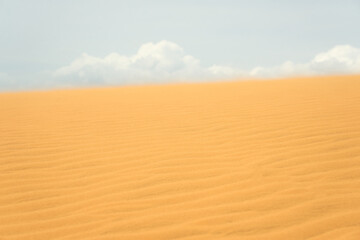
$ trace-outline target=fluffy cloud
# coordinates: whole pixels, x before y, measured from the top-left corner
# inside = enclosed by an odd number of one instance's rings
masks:
[[[124,56],[117,53],[112,53],[103,58],[100,58],[84,54],[79,58],[75,60],[69,65],[61,68],[55,71],[54,76],[60,78],[64,78],[70,80],[74,80],[83,84],[94,83],[118,84],[119,83],[125,84],[129,83],[133,84],[151,82],[159,82],[172,80],[189,81],[214,76],[219,73],[228,71],[220,67],[214,67],[207,69],[200,66],[199,60],[192,56],[185,54],[184,50],[176,44],[168,41],[162,41],[157,43],[148,43],[141,46],[135,55],[131,56]]]
[[[69,65],[56,70],[54,76],[69,85],[114,84],[127,84],[156,83],[168,81],[183,81],[206,80],[228,78],[269,78],[306,75],[339,74],[345,74],[360,73],[360,49],[345,45],[336,46],[328,51],[318,54],[309,63],[295,63],[288,61],[279,66],[269,68],[259,67],[247,71],[227,66],[215,65],[208,67],[201,66],[200,61],[191,55],[187,55],[181,47],[173,42],[165,41],[161,41],[157,43],[147,43],[141,46],[135,55],[130,56],[126,56],[116,53],[112,53],[103,58],[88,55],[84,53],[82,56],[76,59]]]
[[[257,67],[250,71],[250,76],[257,77],[279,77],[309,75],[343,74],[353,74],[360,73],[360,49],[347,45],[338,45],[329,50],[329,51],[317,54],[310,62],[306,63],[298,64],[288,61],[279,66],[269,68]]]
[[[169,41],[161,41],[157,43],[147,43],[141,46],[135,55],[130,56],[126,56],[116,53],[112,53],[103,58],[95,57],[84,53],[82,56],[76,59],[69,65],[56,70],[53,75],[58,79],[62,79],[62,82],[74,83],[78,85],[99,84],[124,84],[159,83],[169,81],[194,81],[238,77],[245,77],[247,74],[243,71],[226,66],[216,65],[205,67],[201,66],[200,61],[194,57],[185,53],[183,49],[178,45]]]
[[[323,74],[340,73],[360,73],[360,49],[347,45],[341,45],[333,48],[327,52],[316,55],[314,59],[310,62],[309,67],[314,72]]]
[[[89,55],[85,53],[68,65],[51,72],[42,72],[35,74],[7,74],[0,71],[0,91],[7,90],[44,89],[58,87],[66,87],[100,85],[118,85],[152,83],[172,82],[177,81],[185,82],[198,81],[207,81],[216,79],[269,78],[334,74],[356,74],[360,73],[360,49],[347,45],[342,45],[336,46],[329,50],[315,55],[313,59],[308,62],[302,63],[296,63],[289,61],[285,62],[281,65],[267,68],[261,67],[256,67],[247,71],[229,66],[216,65],[208,66],[202,66],[199,60],[192,56],[187,54],[181,47],[174,43],[167,41],[161,41],[157,43],[149,43],[142,45],[134,55],[130,56],[121,55],[117,53],[112,53],[102,58]]]

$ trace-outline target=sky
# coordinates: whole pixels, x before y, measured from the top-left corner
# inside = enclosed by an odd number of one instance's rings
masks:
[[[0,0],[0,91],[112,85],[146,84],[181,81],[209,81],[223,79],[273,78],[299,75],[352,74],[360,73],[360,0],[223,0],[181,0],[176,1],[144,0],[119,1],[115,0],[31,0]]]

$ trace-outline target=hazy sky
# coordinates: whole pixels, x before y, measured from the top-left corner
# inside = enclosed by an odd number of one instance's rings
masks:
[[[319,72],[318,61],[321,61],[321,71],[326,73],[325,65],[331,69],[352,73],[357,71],[360,64],[360,0],[250,0],[246,1],[238,0],[183,0],[179,1],[133,0],[129,1],[101,0],[0,0],[0,90],[86,85],[91,83],[102,84],[130,84],[137,78],[144,82],[158,81],[158,75],[163,79],[205,78],[215,74],[219,77],[248,76],[260,73],[254,68],[260,67],[262,75],[281,76],[284,72],[297,73],[303,71],[311,73]],[[140,51],[140,47],[148,43],[154,43],[146,46]],[[310,64],[317,57],[316,66]],[[329,53],[321,58],[320,53]]]

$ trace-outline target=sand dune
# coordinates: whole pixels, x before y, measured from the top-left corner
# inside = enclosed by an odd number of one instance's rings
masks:
[[[125,239],[143,240],[150,239],[240,239],[244,240],[257,239],[339,239],[360,240],[360,76],[325,77],[285,80],[151,86],[35,92],[0,93],[0,239],[92,239],[96,240]]]

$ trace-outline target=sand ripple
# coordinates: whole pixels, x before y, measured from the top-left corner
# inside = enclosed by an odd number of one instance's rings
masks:
[[[0,239],[107,239],[177,239],[181,240],[204,239],[305,239],[318,240],[337,239],[360,240],[360,76],[350,76],[284,80],[112,88],[106,89],[64,90],[40,92],[0,93]]]

